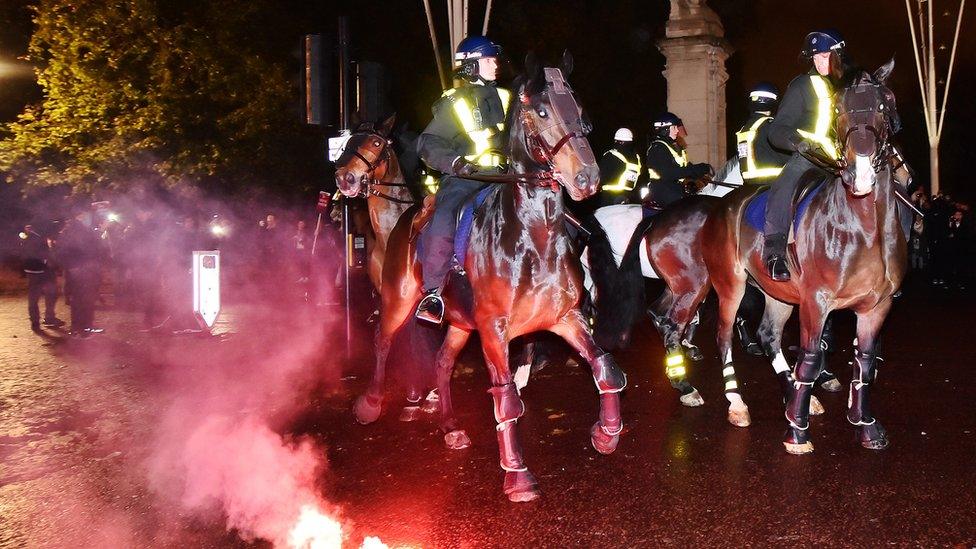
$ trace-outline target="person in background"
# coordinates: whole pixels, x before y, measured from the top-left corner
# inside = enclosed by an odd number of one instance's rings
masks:
[[[103,247],[93,227],[93,214],[88,204],[79,204],[73,209],[74,216],[66,224],[57,242],[55,256],[58,262],[65,270],[67,281],[66,285],[71,311],[71,334],[76,337],[85,338],[105,331],[94,326],[95,305],[98,297],[103,256]]]
[[[39,301],[43,295],[45,310],[43,321],[44,326],[51,327],[57,327],[64,326],[65,322],[57,318],[55,312],[55,307],[57,299],[57,275],[51,260],[50,241],[35,231],[33,225],[27,225],[21,234],[22,244],[23,270],[28,280],[28,313],[32,331],[39,331],[41,321],[39,307]]]

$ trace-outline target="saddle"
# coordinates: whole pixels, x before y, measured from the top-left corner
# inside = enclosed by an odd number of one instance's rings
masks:
[[[822,177],[810,177],[803,180],[794,193],[791,203],[793,222],[790,227],[788,242],[792,242],[794,238],[794,232],[798,227],[804,213],[812,200],[826,184],[827,179]],[[764,232],[766,206],[767,206],[769,185],[764,185],[762,190],[749,199],[745,212],[744,219],[752,228],[760,233]]]

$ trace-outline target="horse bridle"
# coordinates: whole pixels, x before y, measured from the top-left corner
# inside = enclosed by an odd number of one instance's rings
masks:
[[[885,127],[878,129],[873,124],[866,122],[856,122],[850,125],[841,142],[841,150],[846,150],[847,143],[854,131],[870,131],[875,137],[876,141],[879,145],[871,162],[872,168],[876,174],[881,172],[889,164],[894,149],[890,139],[891,130],[890,125],[891,116],[884,112],[886,108],[890,110],[892,106],[888,105],[887,95],[881,92],[882,85],[872,82],[859,83],[844,91],[843,98],[850,92],[860,94],[859,89],[867,88],[875,90],[874,98],[881,98],[880,102],[860,100],[855,102],[854,108],[847,109],[842,112],[838,110],[837,120],[854,115],[875,114],[881,112],[885,121]]]
[[[363,143],[368,142],[372,137],[383,145],[372,162],[360,152],[358,147],[347,150],[367,166],[367,170],[360,179],[361,189],[359,196],[364,197],[375,196],[390,201],[403,204],[415,204],[415,200],[404,200],[379,191],[376,187],[409,187],[404,183],[398,183],[378,181],[374,174],[384,163],[388,163],[393,153],[391,140],[374,131],[362,131],[353,135],[350,140],[357,135],[364,136]]]

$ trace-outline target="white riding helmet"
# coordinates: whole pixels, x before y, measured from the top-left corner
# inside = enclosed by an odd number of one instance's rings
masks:
[[[632,131],[627,128],[619,128],[614,135],[614,140],[620,142],[633,142],[634,137]]]

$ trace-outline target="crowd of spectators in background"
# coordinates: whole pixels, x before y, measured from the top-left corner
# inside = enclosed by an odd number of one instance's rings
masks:
[[[920,273],[934,286],[948,290],[952,289],[963,290],[970,286],[976,275],[976,262],[974,258],[976,231],[972,219],[972,211],[968,204],[955,201],[948,195],[927,196],[922,190],[917,190],[911,200],[925,215],[915,217],[909,242],[909,261],[911,270]]]
[[[61,292],[71,310],[69,335],[85,338],[104,331],[95,325],[95,306],[106,303],[105,296],[111,294],[113,306],[141,312],[142,329],[148,332],[195,333],[201,331],[193,311],[192,251],[198,250],[221,250],[222,263],[233,265],[235,277],[221,277],[226,281],[248,284],[254,291],[266,294],[272,289],[276,299],[303,299],[316,304],[334,304],[339,245],[338,233],[330,223],[316,240],[304,219],[290,219],[285,228],[279,226],[278,215],[269,213],[257,222],[233,222],[219,214],[164,211],[138,205],[123,211],[110,208],[107,203],[77,203],[66,219],[41,221],[25,226],[20,234],[22,269],[28,281],[28,314],[32,329],[59,328],[67,323],[56,317],[56,301]],[[314,239],[317,248],[315,258],[311,255]],[[43,317],[39,304],[44,299]]]

